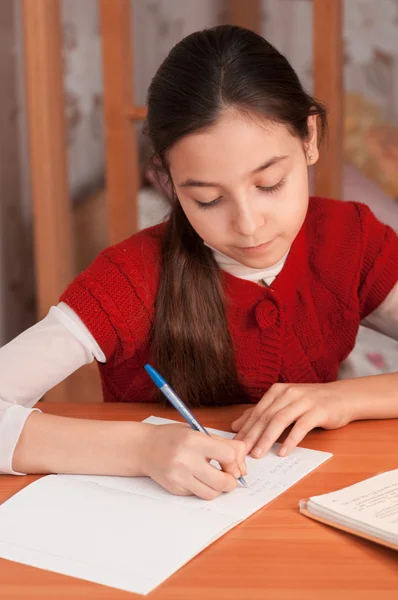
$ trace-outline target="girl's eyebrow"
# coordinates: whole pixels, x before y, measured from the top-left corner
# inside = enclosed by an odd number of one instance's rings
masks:
[[[184,181],[177,186],[181,188],[192,187],[222,187],[219,183],[211,182],[207,182],[189,178]],[[287,158],[287,155],[280,156],[275,156],[263,163],[258,167],[251,171],[248,175],[252,175],[257,174],[267,169],[283,160]]]

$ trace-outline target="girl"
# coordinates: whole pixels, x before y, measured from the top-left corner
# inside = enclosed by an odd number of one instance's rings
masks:
[[[325,109],[305,92],[288,61],[262,37],[240,27],[222,26],[192,34],[175,46],[159,69],[149,88],[147,128],[157,169],[167,176],[174,203],[168,222],[143,231],[101,253],[91,266],[73,281],[45,319],[1,349],[1,378],[0,471],[7,473],[89,473],[133,476],[148,475],[174,494],[193,494],[209,499],[236,486],[236,477],[245,473],[245,454],[262,457],[286,427],[295,423],[279,454],[287,455],[313,427],[338,428],[354,420],[398,417],[398,373],[336,382],[339,365],[353,348],[360,322],[398,338],[398,240],[393,230],[379,222],[364,205],[309,197],[307,168],[318,160],[317,142],[326,127]],[[191,407],[250,402],[254,405],[232,424],[236,440],[210,438],[181,425],[154,426],[142,423],[100,422],[50,416],[30,408],[49,388],[92,359],[98,360],[105,402],[152,402],[158,394],[143,367],[148,361],[153,364]],[[209,459],[219,460],[224,473],[209,465]]]

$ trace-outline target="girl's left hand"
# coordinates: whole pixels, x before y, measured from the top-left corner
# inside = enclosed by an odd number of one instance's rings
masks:
[[[322,384],[287,384],[279,383],[272,385],[259,402],[252,408],[247,409],[239,418],[232,423],[232,430],[238,432],[234,439],[245,441],[247,452],[257,459],[263,457],[288,426],[296,422],[280,449],[279,456],[286,456],[305,436],[309,431],[316,427],[331,429],[340,428],[351,421],[346,401],[340,389],[339,382]]]

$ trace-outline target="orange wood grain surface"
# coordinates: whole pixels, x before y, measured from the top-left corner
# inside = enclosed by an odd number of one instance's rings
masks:
[[[226,4],[227,22],[230,24],[241,26],[261,34],[261,22],[262,2],[259,0],[228,0]]]
[[[340,430],[327,431],[317,430],[310,433],[301,445],[310,448],[333,452],[332,458],[268,505],[210,546],[148,596],[156,600],[266,600],[374,600],[398,599],[398,554],[393,551],[318,523],[300,514],[298,510],[298,499],[328,492],[398,466],[398,420],[353,423]],[[139,596],[18,564],[0,559],[0,600],[35,600],[72,599],[121,600]],[[38,406],[47,413],[84,418],[123,420],[140,420],[152,414],[178,419],[175,411],[155,405],[111,404],[64,404],[43,402]],[[197,416],[205,425],[228,430],[232,420],[241,412],[243,407],[230,407],[221,409],[197,409]],[[0,503],[5,501],[37,477],[0,476]]]
[[[72,239],[72,223],[67,170],[66,143],[66,127],[64,113],[63,65],[62,50],[61,10],[59,2],[51,0],[24,0],[22,4],[26,98],[33,211],[34,248],[37,314],[39,319],[44,317],[51,305],[56,304],[60,295],[72,278],[75,267]],[[62,382],[56,389],[48,392],[47,399],[61,402],[68,400],[68,385]]]
[[[72,240],[72,227],[67,169],[66,148],[66,127],[64,113],[64,101],[61,14],[60,4],[51,0],[38,0],[34,2],[24,0],[22,6],[24,43],[25,77],[29,139],[32,197],[33,203],[36,289],[38,318],[44,317],[51,305],[57,302],[60,295],[73,276],[74,270],[74,261]]]
[[[343,0],[313,0],[313,58],[314,80],[314,94],[316,98],[326,105],[328,116],[328,136],[321,150],[320,157],[315,169],[316,179],[315,183],[316,187],[316,195],[342,199],[343,149],[343,134],[344,112],[343,104],[344,94],[343,69],[344,64],[343,17]]]
[[[138,208],[137,199],[138,190],[140,185],[139,176],[137,132],[134,125],[128,118],[127,111],[134,103],[132,21],[132,10],[130,0],[99,0],[101,30],[104,95],[104,113],[106,164],[106,182],[107,192],[109,244],[116,244],[137,231]]]
[[[132,106],[127,108],[126,113],[127,117],[132,120],[135,121],[143,121],[146,119],[147,115],[147,107],[145,106]]]

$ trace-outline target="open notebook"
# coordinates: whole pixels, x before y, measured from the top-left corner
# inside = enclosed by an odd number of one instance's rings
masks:
[[[132,478],[101,476],[57,475],[46,476],[28,486],[0,506],[0,557],[55,572],[141,594],[147,594],[211,543],[283,492],[333,455],[326,453],[297,447],[288,458],[279,458],[276,453],[280,445],[276,444],[263,459],[247,459],[247,489],[242,486],[209,502],[195,497],[179,497],[171,495],[148,478]],[[151,417],[145,421],[157,424],[173,422],[165,419]],[[235,434],[209,429],[209,431],[231,439]]]
[[[345,488],[332,492],[300,501],[300,512],[316,520],[394,549],[398,551],[398,468],[375,476]]]

